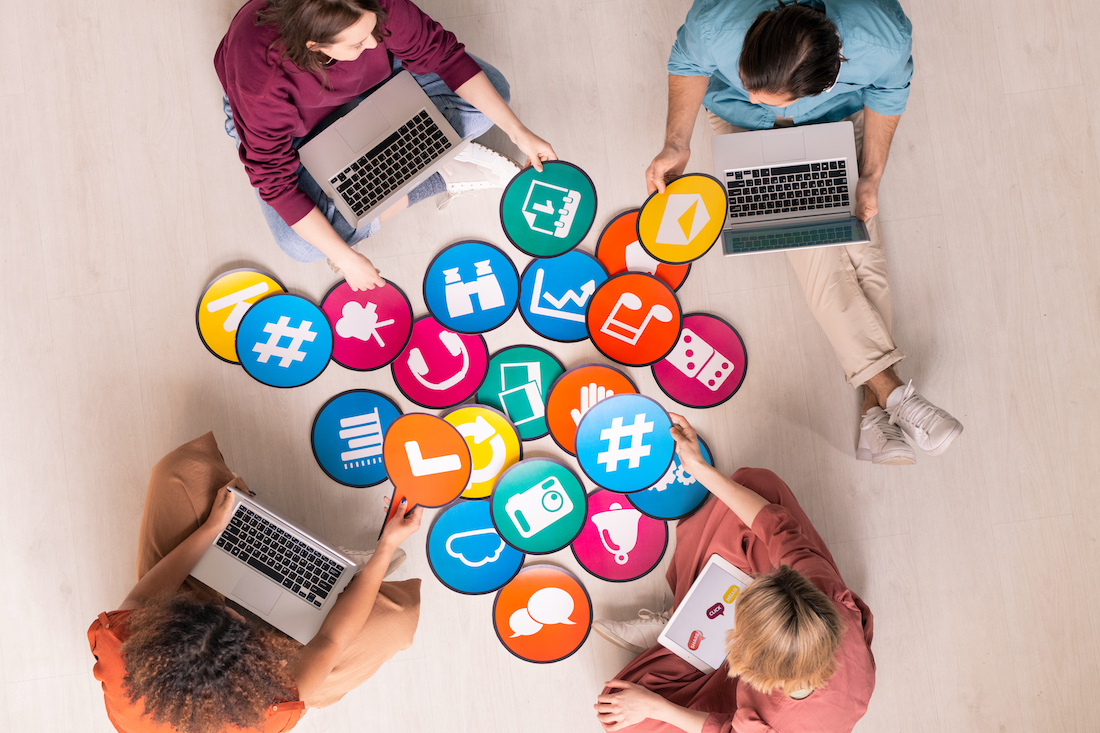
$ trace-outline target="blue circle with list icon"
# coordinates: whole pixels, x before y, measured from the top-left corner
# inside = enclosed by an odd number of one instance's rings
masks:
[[[385,395],[369,390],[351,390],[332,397],[321,409],[315,418],[311,432],[311,440],[314,456],[323,471],[332,479],[347,486],[363,488],[376,485],[388,478],[383,459],[383,438],[390,425],[402,414],[397,405]]]
[[[652,486],[665,475],[674,458],[675,444],[670,434],[671,420],[665,409],[652,399],[639,394],[619,394],[599,401],[585,412],[578,425],[576,437],[576,455],[582,470],[596,484],[620,493],[641,491]]]
[[[255,303],[243,316],[237,330],[236,350],[239,362],[248,374],[262,383],[276,387],[294,387],[308,383],[321,374],[330,361],[334,343],[332,328],[320,308],[303,297],[284,293],[270,296]]]
[[[429,266],[424,278],[423,291],[425,303],[434,318],[447,329],[466,334],[482,333],[496,328],[508,320],[516,308],[519,294],[519,281],[517,271],[510,258],[498,248],[485,242],[467,241],[449,246],[439,253]]]
[[[431,569],[438,579],[450,589],[463,594],[485,594],[501,588],[514,578],[523,564],[525,554],[506,543],[497,532],[492,521],[489,502],[482,500],[459,500],[438,515],[429,530],[427,541],[427,555]]]
[[[645,490],[629,494],[627,498],[633,506],[644,514],[656,519],[669,520],[685,518],[699,509],[709,497],[709,491],[699,480],[684,469],[677,453],[668,470],[657,483]],[[699,437],[698,442],[704,460],[713,467],[714,463],[708,447],[704,440]]]
[[[608,278],[607,271],[599,260],[579,250],[573,250],[557,257],[533,260],[524,271],[520,287],[520,313],[526,323],[541,336],[559,342],[576,342],[588,337],[585,316],[588,303],[594,293]]]

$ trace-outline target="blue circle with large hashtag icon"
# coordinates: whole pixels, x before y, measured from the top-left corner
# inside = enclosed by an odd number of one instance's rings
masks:
[[[677,453],[668,470],[657,483],[645,490],[630,494],[628,498],[632,505],[644,514],[653,518],[665,520],[679,519],[689,516],[700,508],[709,496],[709,491],[699,480],[684,469]],[[703,459],[710,465],[715,465],[706,442],[699,438],[698,442]]]
[[[652,486],[664,476],[673,460],[676,445],[670,434],[671,420],[664,408],[650,398],[635,394],[621,394],[604,399],[588,409],[578,425],[576,439],[576,454],[582,470],[595,483],[616,492],[627,493],[644,490]]]
[[[577,249],[556,257],[533,260],[523,273],[520,284],[520,313],[524,320],[534,331],[548,339],[560,342],[576,342],[588,337],[585,315],[589,299],[608,277],[605,267],[595,258]]]
[[[333,334],[327,318],[315,304],[299,296],[288,294],[277,294],[260,300],[247,311],[238,326],[236,345],[238,359],[247,373],[262,383],[279,388],[301,386],[318,377],[328,364],[333,351]]]
[[[515,266],[507,255],[495,246],[483,242],[469,241],[452,245],[438,254],[429,266],[424,278],[424,300],[432,316],[447,329],[466,334],[482,333],[496,328],[505,322],[516,309],[519,291],[519,280]]]
[[[461,500],[438,514],[429,531],[427,541],[427,555],[432,571],[443,584],[456,592],[468,594],[480,594],[492,592],[507,584],[518,573],[526,554],[508,545],[493,526],[489,501]]]
[[[397,405],[385,395],[373,391],[360,389],[347,391],[332,398],[321,408],[314,421],[311,433],[311,443],[315,458],[324,472],[335,481],[351,487],[369,487],[382,482],[388,477],[383,460],[383,438],[391,423],[402,414]]]

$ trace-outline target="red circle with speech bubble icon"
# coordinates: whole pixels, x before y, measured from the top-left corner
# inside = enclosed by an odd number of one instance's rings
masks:
[[[661,262],[652,257],[642,246],[637,235],[637,221],[640,210],[634,209],[618,214],[604,229],[597,243],[596,256],[611,276],[625,272],[638,272],[654,275],[662,280],[674,290],[678,290],[683,284],[690,272],[691,264],[675,265]]]
[[[575,653],[583,644],[590,632],[593,616],[591,600],[583,584],[571,573],[551,565],[537,564],[524,567],[515,578],[499,591],[494,602],[494,625],[498,638],[508,651],[523,660],[536,663],[550,663],[560,661]]]

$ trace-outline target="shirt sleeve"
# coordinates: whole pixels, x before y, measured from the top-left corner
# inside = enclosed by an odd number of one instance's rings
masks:
[[[482,70],[477,62],[466,53],[464,46],[454,35],[424,13],[414,4],[406,0],[389,0],[382,4],[389,17],[383,29],[390,34],[384,38],[385,45],[410,72],[417,74],[436,73],[451,90],[455,90]]]
[[[686,76],[710,76],[718,67],[710,52],[710,45],[701,24],[689,14],[687,20],[679,29],[671,51],[667,67],[669,75]]]
[[[864,104],[877,113],[888,116],[902,114],[906,108],[914,67],[912,55],[912,42],[910,37],[908,44],[894,59],[883,74],[863,90]]]
[[[755,709],[748,707],[742,707],[732,714],[711,713],[703,725],[702,733],[774,733],[774,729],[763,720]]]
[[[787,565],[809,579],[828,596],[833,597],[847,590],[838,572],[829,559],[821,553],[812,539],[802,532],[800,526],[786,509],[780,504],[770,504],[758,512],[751,529],[758,539],[765,543],[772,567]]]

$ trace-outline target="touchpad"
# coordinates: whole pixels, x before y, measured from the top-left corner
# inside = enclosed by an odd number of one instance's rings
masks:
[[[805,150],[804,137],[802,131],[790,131],[792,132],[774,133],[762,136],[762,144],[764,163],[771,163],[805,159]]]
[[[265,615],[269,613],[282,593],[282,588],[273,585],[271,581],[251,572],[246,572],[235,586],[230,595],[238,599],[251,608],[260,613]]]
[[[372,103],[364,101],[353,111],[336,123],[337,130],[344,140],[354,152],[359,152],[390,127],[388,122]]]

